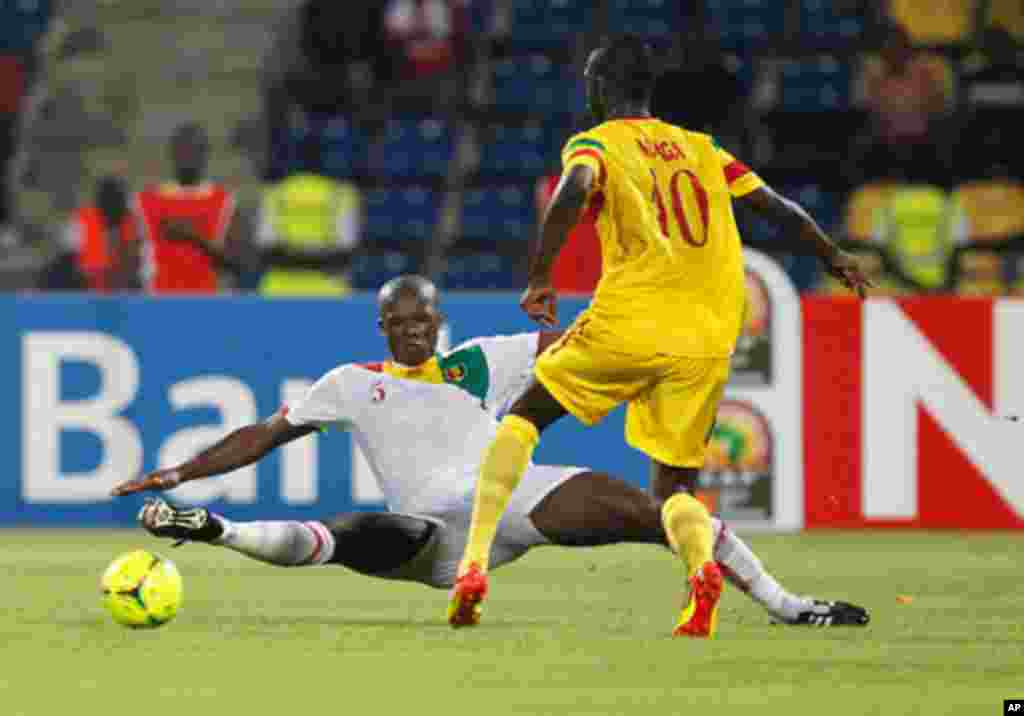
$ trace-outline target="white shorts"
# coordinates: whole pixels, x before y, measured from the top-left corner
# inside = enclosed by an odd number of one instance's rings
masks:
[[[383,578],[419,582],[436,588],[447,588],[453,585],[466,544],[472,515],[473,498],[471,494],[453,503],[446,509],[408,515],[434,523],[437,528],[427,545],[410,561],[389,573],[377,575]],[[532,547],[548,543],[547,539],[535,528],[529,516],[533,510],[546,496],[573,476],[590,471],[585,468],[531,465],[511,497],[492,546],[490,564],[492,570],[517,559]]]

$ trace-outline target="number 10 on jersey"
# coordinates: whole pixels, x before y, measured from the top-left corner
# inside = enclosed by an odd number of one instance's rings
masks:
[[[696,175],[688,169],[680,169],[671,175],[667,183],[667,191],[671,204],[673,216],[681,239],[692,247],[704,247],[708,240],[709,206],[707,192]],[[669,219],[663,192],[654,169],[650,169],[653,184],[652,199],[657,209],[658,221],[662,234],[669,239],[673,237],[669,224]],[[697,216],[699,225],[696,233],[691,225],[688,216]]]

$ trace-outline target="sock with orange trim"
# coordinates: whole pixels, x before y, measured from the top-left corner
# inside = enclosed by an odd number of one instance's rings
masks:
[[[483,571],[487,570],[491,548],[497,529],[510,497],[524,474],[539,440],[539,432],[532,422],[514,415],[507,415],[502,419],[495,437],[485,454],[475,492],[473,515],[466,548],[459,570],[460,575],[473,563],[478,563]]]

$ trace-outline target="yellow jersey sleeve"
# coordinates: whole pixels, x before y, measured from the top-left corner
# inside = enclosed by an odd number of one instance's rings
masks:
[[[580,134],[570,138],[562,152],[563,173],[567,172],[572,166],[581,165],[590,167],[595,173],[598,182],[590,188],[591,192],[604,187],[608,177],[605,144],[595,136],[587,134]]]
[[[763,180],[747,166],[719,146],[717,150],[731,197],[739,198],[765,185]]]

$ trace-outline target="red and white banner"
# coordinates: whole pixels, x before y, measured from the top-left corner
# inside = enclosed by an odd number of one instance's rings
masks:
[[[803,299],[804,526],[810,527],[1024,528],[1024,422],[1009,421],[1007,416],[1024,414],[1024,301],[933,297],[860,301],[824,297]]]

